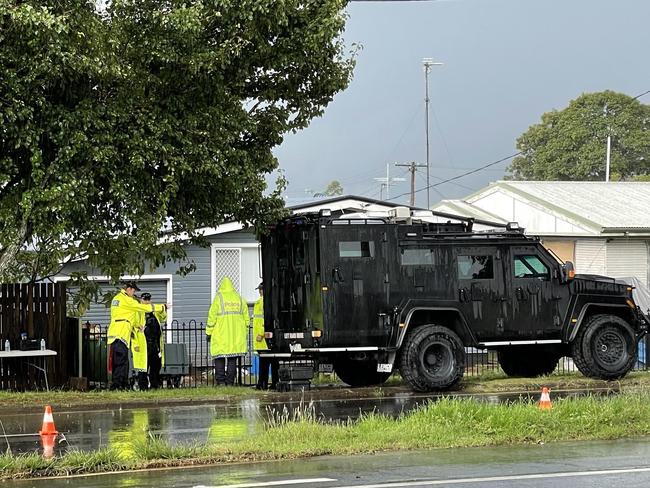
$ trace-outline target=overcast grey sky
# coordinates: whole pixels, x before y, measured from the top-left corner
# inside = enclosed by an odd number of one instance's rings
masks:
[[[516,138],[548,110],[562,108],[582,93],[609,89],[635,96],[650,89],[650,0],[440,0],[404,2],[354,2],[348,7],[349,19],[344,40],[363,44],[351,85],[334,99],[321,118],[314,120],[309,128],[287,138],[275,152],[288,179],[288,205],[306,196],[305,190],[322,191],[330,180],[339,179],[347,193],[379,198],[379,184],[372,179],[386,175],[386,163],[391,163],[391,175],[408,179],[391,189],[392,196],[409,191],[408,175],[403,168],[395,168],[393,162],[425,162],[424,97],[424,77],[421,61],[427,56],[446,65],[434,68],[430,76],[431,102],[431,183],[448,178],[514,153]],[[507,162],[431,190],[431,203],[447,198],[459,198],[503,177]],[[416,204],[426,205],[426,191],[418,193]],[[426,187],[425,175],[422,171],[415,187]],[[650,104],[650,94],[640,100]],[[407,195],[397,201],[408,202]]]

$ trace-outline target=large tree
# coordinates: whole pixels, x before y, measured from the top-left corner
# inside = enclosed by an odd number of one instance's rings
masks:
[[[541,123],[531,126],[517,141],[517,147],[522,153],[513,160],[509,170],[512,178],[527,180],[605,180],[606,144],[607,136],[611,134],[611,178],[619,180],[637,179],[650,174],[650,107],[627,95],[610,91],[585,94],[570,102],[568,108],[543,114]]]
[[[39,279],[58,270],[61,262],[75,256],[87,256],[89,263],[116,280],[121,274],[142,274],[145,261],[155,265],[184,255],[177,236],[200,242],[197,229],[233,220],[260,225],[279,214],[284,205],[279,196],[282,180],[269,193],[264,177],[278,166],[271,152],[287,132],[303,129],[350,81],[354,55],[346,53],[340,36],[345,25],[344,0],[200,0],[114,0],[102,9],[89,0],[0,0],[0,280]]]

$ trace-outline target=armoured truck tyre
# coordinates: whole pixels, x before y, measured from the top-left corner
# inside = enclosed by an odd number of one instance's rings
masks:
[[[498,349],[497,354],[499,365],[506,375],[513,377],[534,377],[551,374],[557,367],[561,354],[552,348],[540,346],[511,346]]]
[[[420,326],[409,332],[403,343],[400,358],[399,370],[402,376],[416,392],[425,392],[449,389],[458,383],[463,377],[465,366],[465,350],[462,342],[456,333],[445,327],[430,324]]]
[[[574,362],[581,373],[588,377],[609,380],[620,378],[627,374],[634,366],[636,359],[636,339],[633,330],[626,321],[616,315],[595,315],[582,325],[572,344],[572,353]]]
[[[361,387],[379,385],[383,384],[389,377],[392,373],[381,372],[377,372],[377,360],[372,359],[360,360],[352,359],[348,357],[339,357],[334,362],[334,371],[341,380],[348,385],[354,387]]]

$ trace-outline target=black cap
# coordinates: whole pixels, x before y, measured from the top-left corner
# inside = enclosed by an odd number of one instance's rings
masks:
[[[264,285],[263,287],[263,282],[261,282],[256,289],[263,289]]]
[[[151,301],[151,293],[145,292],[141,294],[141,299],[149,301],[150,299]]]
[[[136,290],[136,291],[140,291],[140,289],[137,285],[135,281],[128,281],[124,283],[124,288],[132,288]]]

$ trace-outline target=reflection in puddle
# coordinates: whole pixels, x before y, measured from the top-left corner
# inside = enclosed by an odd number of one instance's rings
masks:
[[[293,411],[305,407],[300,401],[263,403],[258,399],[245,399],[231,405],[206,405],[124,409],[123,408],[77,412],[53,412],[57,430],[65,435],[59,440],[56,450],[58,454],[69,448],[90,451],[105,447],[114,447],[126,457],[133,456],[138,446],[145,445],[149,438],[158,438],[172,445],[184,445],[210,443],[222,443],[246,438],[259,433],[271,412]],[[392,417],[396,417],[431,401],[436,401],[441,396],[427,396],[404,393],[393,397],[314,401],[312,414],[327,420],[341,420],[354,419],[365,413],[374,412]],[[6,434],[32,434],[39,430],[42,419],[41,413],[16,413],[0,415]],[[520,401],[537,402],[539,393],[522,394],[462,396],[462,398],[473,398],[492,404],[510,403]],[[41,451],[39,436],[6,438],[13,453]],[[587,394],[604,394],[608,392],[572,392],[553,394],[554,399],[564,396],[583,396]]]

